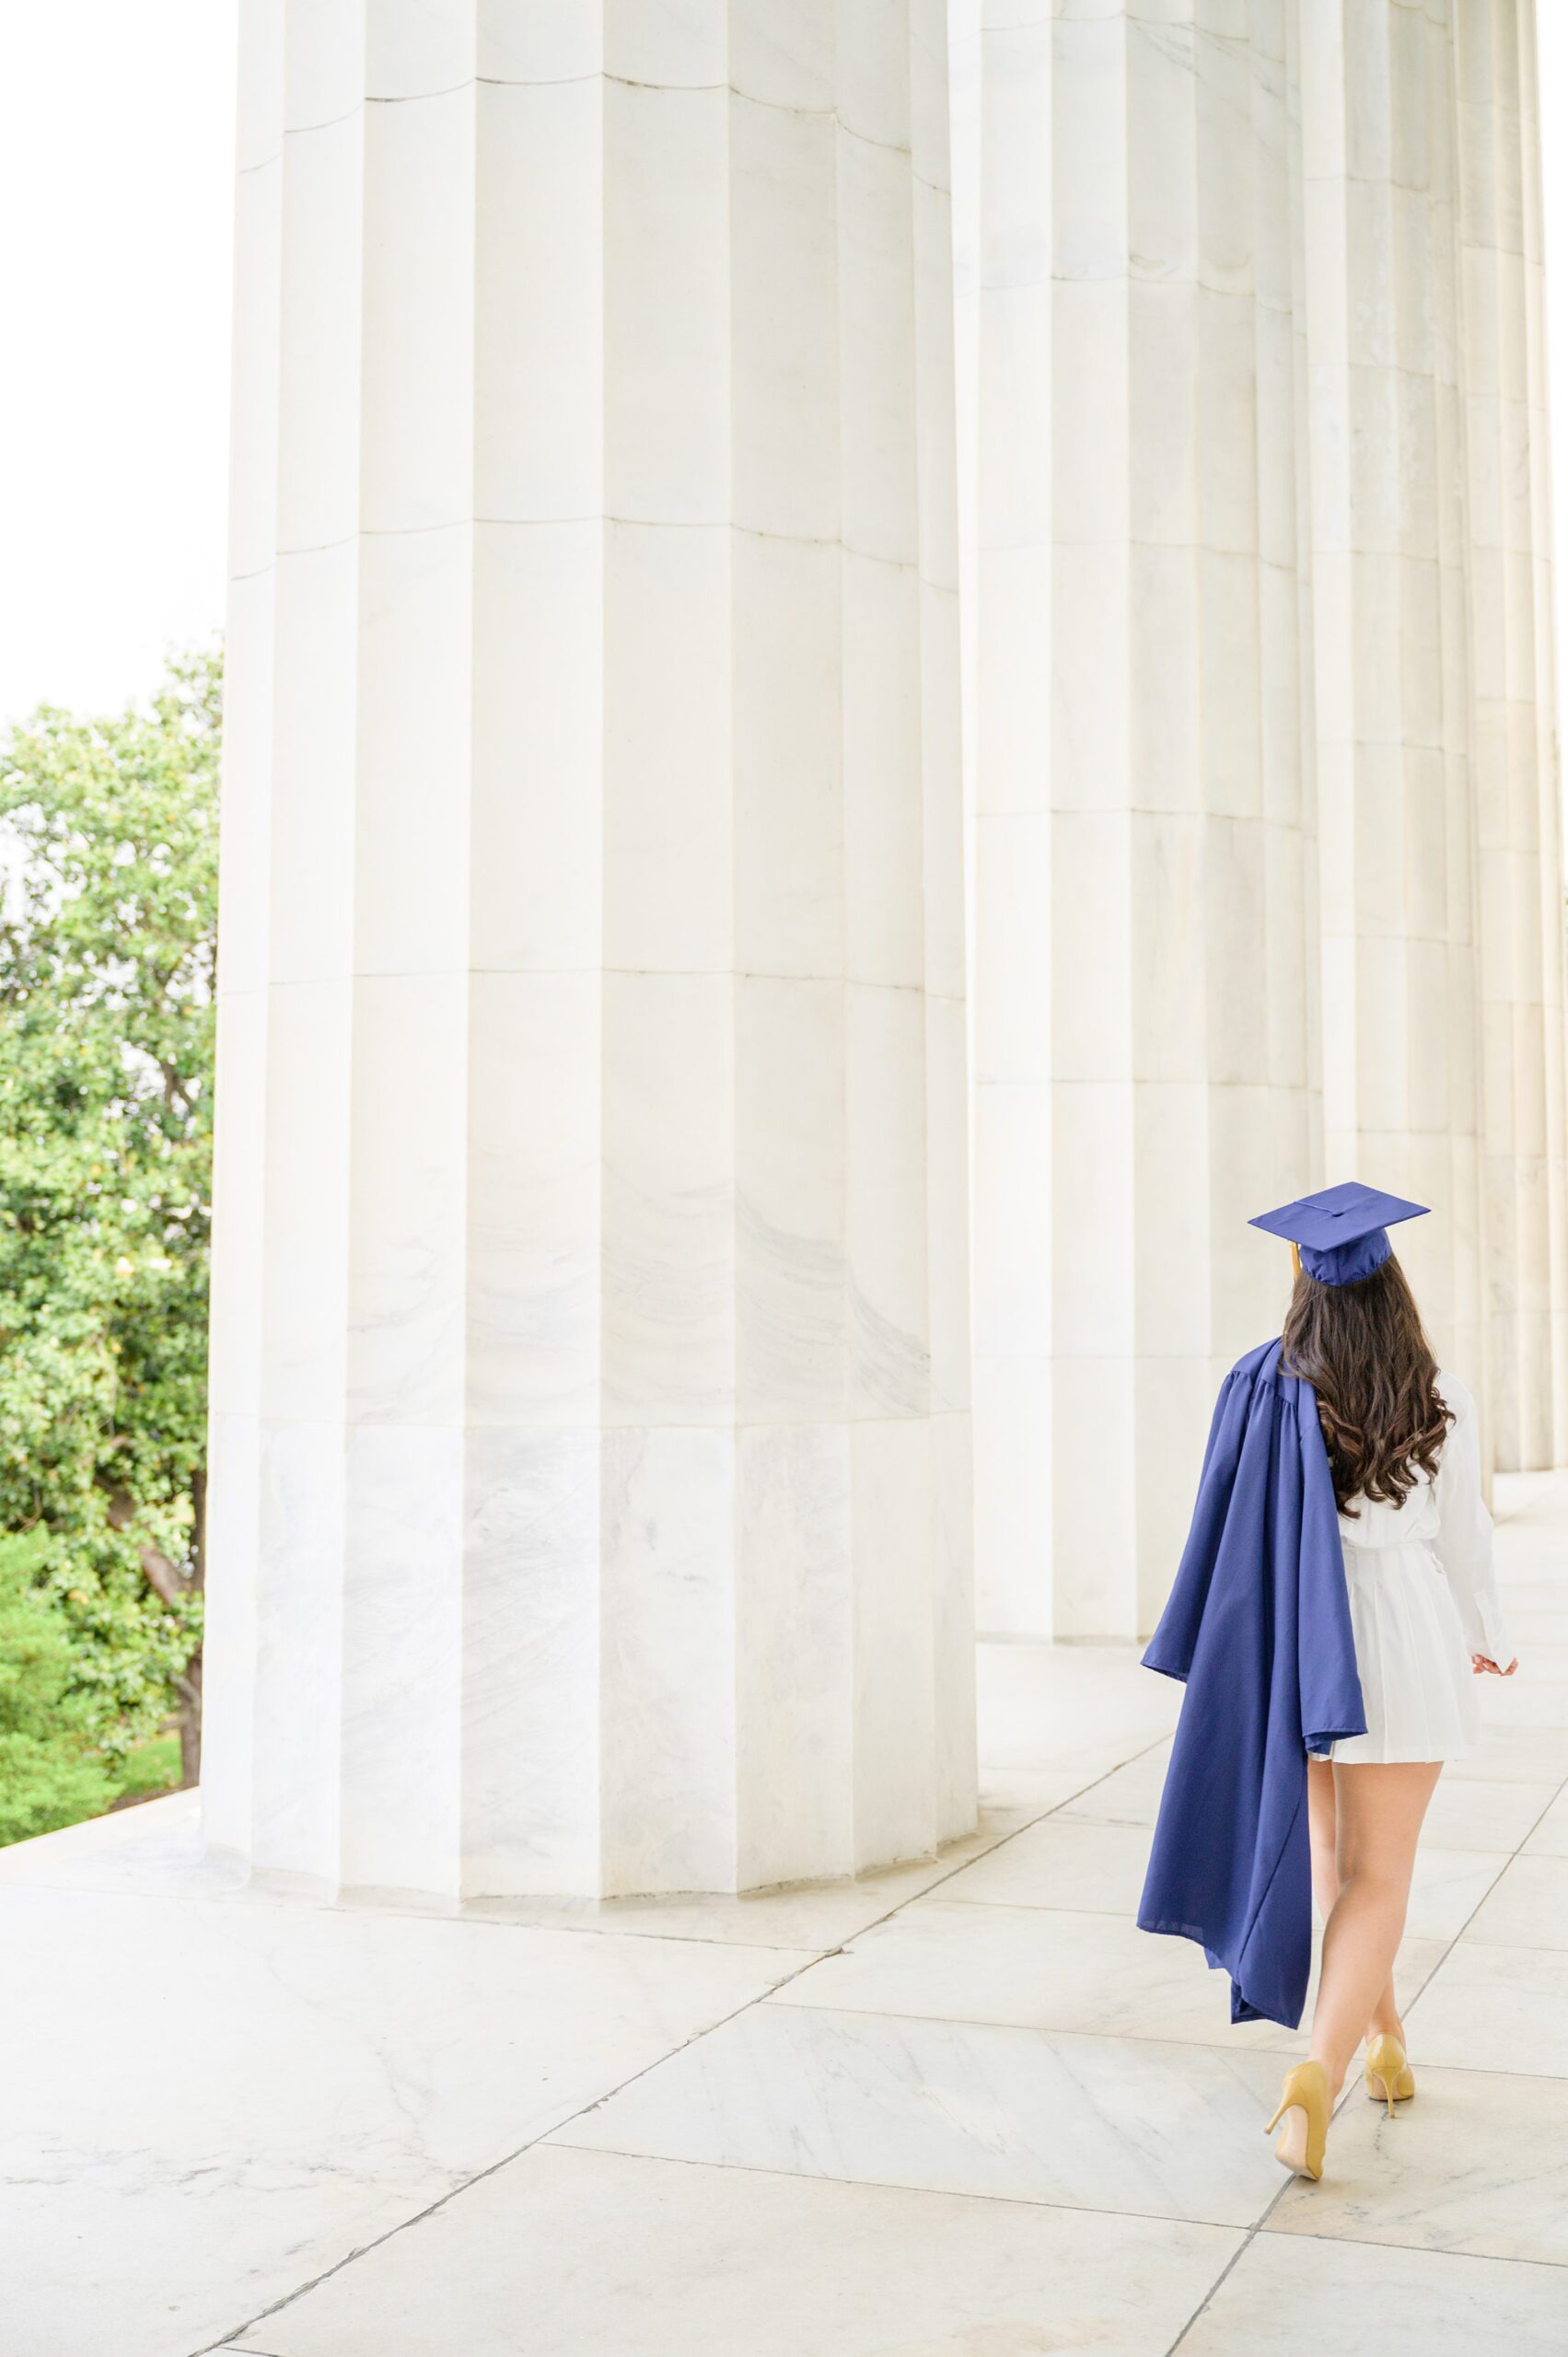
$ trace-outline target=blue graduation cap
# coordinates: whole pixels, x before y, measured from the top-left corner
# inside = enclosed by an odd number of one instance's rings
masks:
[[[1426,1213],[1429,1207],[1348,1180],[1254,1218],[1249,1223],[1296,1244],[1305,1271],[1318,1282],[1332,1285],[1350,1284],[1372,1274],[1391,1257],[1393,1248],[1387,1231],[1389,1226]]]

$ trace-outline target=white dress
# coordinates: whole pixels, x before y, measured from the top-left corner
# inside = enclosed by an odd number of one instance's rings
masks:
[[[1492,1563],[1492,1522],[1481,1496],[1477,1412],[1471,1395],[1457,1377],[1441,1372],[1437,1387],[1453,1415],[1434,1477],[1421,1476],[1400,1507],[1362,1498],[1340,1522],[1356,1657],[1367,1723],[1367,1734],[1334,1743],[1330,1757],[1347,1763],[1450,1760],[1466,1757],[1477,1745],[1481,1730],[1472,1654],[1485,1655],[1505,1669],[1514,1656],[1499,1607]]]

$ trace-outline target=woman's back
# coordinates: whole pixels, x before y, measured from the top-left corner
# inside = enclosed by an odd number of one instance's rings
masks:
[[[1416,1541],[1434,1547],[1439,1535],[1440,1518],[1434,1478],[1418,1472],[1415,1484],[1401,1505],[1360,1497],[1351,1502],[1355,1511],[1342,1511],[1338,1518],[1344,1545],[1375,1551]]]
[[[1432,1473],[1418,1468],[1402,1504],[1354,1496],[1339,1517],[1356,1654],[1367,1720],[1366,1734],[1335,1744],[1331,1757],[1349,1762],[1463,1759],[1479,1740],[1480,1725],[1470,1670],[1471,1655],[1509,1659],[1492,1571],[1492,1524],[1481,1493],[1478,1417],[1472,1398],[1459,1378],[1440,1371],[1436,1387],[1452,1420]]]
[[[1463,1458],[1472,1454],[1476,1460],[1476,1492],[1479,1500],[1479,1450],[1474,1403],[1466,1387],[1455,1376],[1440,1369],[1436,1378],[1438,1393],[1453,1418],[1434,1474],[1414,1467],[1414,1484],[1402,1503],[1356,1495],[1340,1514],[1341,1534],[1345,1545],[1375,1550],[1421,1541],[1437,1550],[1445,1502],[1458,1506]]]

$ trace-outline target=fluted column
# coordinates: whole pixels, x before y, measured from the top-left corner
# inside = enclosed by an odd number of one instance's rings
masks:
[[[206,1812],[209,1840],[320,1886],[469,1892],[746,1887],[919,1853],[971,1823],[962,918],[945,61],[941,7],[736,0],[726,9],[417,7],[400,0],[250,0],[245,14],[217,1181]]]
[[[976,619],[975,1268],[977,1532],[982,1626],[1074,1636],[1132,1634],[1158,1612],[1178,1552],[1218,1369],[1277,1325],[1284,1273],[1244,1225],[1249,1213],[1317,1176],[1313,979],[1316,934],[1303,506],[1305,491],[1294,10],[1254,10],[1219,26],[1204,6],[1064,13],[1040,0],[981,31]]]
[[[1564,1366],[1568,1191],[1564,1191],[1562,889],[1553,675],[1551,528],[1534,14],[1531,0],[1457,0],[1464,367],[1469,500],[1469,574],[1480,888],[1490,1402],[1497,1465],[1505,1469],[1550,1465],[1568,1453],[1568,1392]]]
[[[1337,0],[1301,12],[1321,938],[1325,1177],[1356,1176],[1433,1206],[1398,1239],[1442,1357],[1484,1395],[1475,813],[1471,784],[1465,424],[1461,352],[1454,28],[1446,0]]]

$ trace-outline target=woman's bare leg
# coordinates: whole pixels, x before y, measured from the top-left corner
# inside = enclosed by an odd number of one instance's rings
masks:
[[[1338,1831],[1333,1765],[1330,1760],[1308,1755],[1307,1794],[1313,1896],[1321,1923],[1326,1926],[1339,1896]],[[1403,2042],[1403,2030],[1390,1973],[1372,2010],[1365,2032],[1368,2043],[1379,2034],[1389,2033]]]
[[[1333,1767],[1330,1760],[1308,1754],[1307,1768],[1307,1799],[1313,1898],[1320,1922],[1326,1925],[1338,1897],[1337,1828]]]
[[[1368,2045],[1378,2036],[1387,2033],[1398,2039],[1402,2047],[1405,2043],[1404,2030],[1395,1994],[1391,1972],[1383,1990],[1373,2008],[1366,2032]]]
[[[1323,2063],[1332,2092],[1337,2093],[1367,2026],[1397,2029],[1390,1983],[1394,1956],[1403,1930],[1411,1873],[1423,1818],[1441,1770],[1441,1762],[1336,1764],[1333,1770],[1339,1888],[1324,1928],[1319,1987],[1312,2030],[1311,2055]]]

